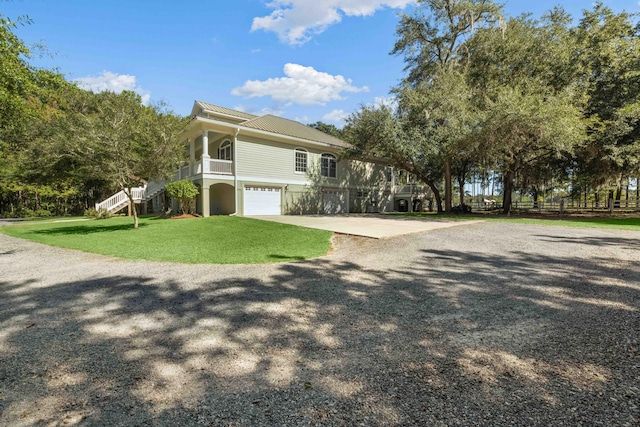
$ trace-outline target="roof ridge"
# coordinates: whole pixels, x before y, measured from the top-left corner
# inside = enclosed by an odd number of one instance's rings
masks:
[[[238,110],[225,107],[220,105],[214,104],[204,101],[196,100],[195,102],[205,109],[211,111],[207,106],[211,106],[226,112],[235,113],[239,114],[235,116],[246,120],[246,116],[250,116],[252,121],[254,118],[261,117],[250,113]]]

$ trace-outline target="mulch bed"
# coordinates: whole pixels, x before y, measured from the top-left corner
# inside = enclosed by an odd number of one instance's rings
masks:
[[[195,214],[179,214],[181,215],[177,215],[171,216],[171,219],[179,219],[196,218],[201,218],[201,215]]]

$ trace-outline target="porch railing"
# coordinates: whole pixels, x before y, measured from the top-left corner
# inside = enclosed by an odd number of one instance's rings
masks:
[[[190,166],[191,165],[187,165],[179,168],[175,176],[176,180],[181,180],[187,178],[191,175]]]
[[[230,175],[233,173],[232,168],[233,161],[229,160],[209,159],[209,173],[218,174]]]
[[[229,160],[209,159],[205,161],[201,160],[197,161],[191,165],[186,165],[182,167],[176,172],[175,179],[179,180],[187,178],[193,175],[206,174],[233,175],[233,161]]]
[[[409,185],[399,185],[395,186],[394,191],[396,193],[418,194],[422,193],[426,193],[430,191],[428,186],[408,184]]]

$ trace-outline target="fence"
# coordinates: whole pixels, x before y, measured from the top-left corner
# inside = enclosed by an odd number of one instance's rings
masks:
[[[582,212],[640,212],[640,198],[633,198],[618,200],[611,199],[607,200],[579,200],[568,198],[557,197],[552,199],[534,202],[535,201],[525,201],[513,199],[512,204],[512,210],[525,212],[529,211],[536,212],[550,211],[565,212],[571,212],[575,213]],[[498,199],[486,198],[479,200],[475,200],[471,203],[469,203],[474,211],[492,210],[502,208],[502,200]]]

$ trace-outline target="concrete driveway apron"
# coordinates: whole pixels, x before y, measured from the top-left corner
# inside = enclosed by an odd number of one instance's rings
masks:
[[[423,217],[409,217],[373,214],[348,214],[346,215],[286,215],[264,216],[251,216],[251,218],[331,231],[338,233],[379,239],[408,234],[426,232],[438,229],[478,223],[483,221],[457,220]]]

